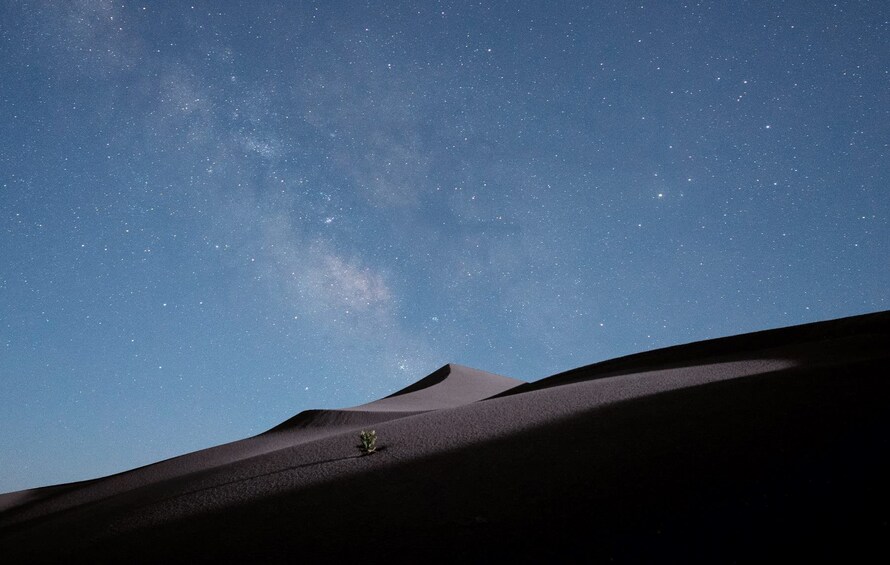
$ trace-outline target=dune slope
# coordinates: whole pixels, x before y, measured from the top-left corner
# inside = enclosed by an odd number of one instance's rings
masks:
[[[0,527],[25,521],[148,487],[158,489],[158,484],[199,474],[214,468],[228,466],[235,462],[294,447],[333,435],[352,432],[384,422],[444,407],[452,407],[476,401],[520,385],[522,381],[449,363],[422,380],[383,399],[356,407],[337,410],[307,410],[266,432],[257,436],[188,454],[104,478],[0,495]]]

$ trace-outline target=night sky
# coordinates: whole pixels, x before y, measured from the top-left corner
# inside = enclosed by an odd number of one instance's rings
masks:
[[[194,2],[5,2],[0,11],[0,492],[100,476],[264,431],[304,409],[352,406],[395,391],[450,361],[530,381],[616,356],[685,342],[890,309],[890,3],[877,2]]]

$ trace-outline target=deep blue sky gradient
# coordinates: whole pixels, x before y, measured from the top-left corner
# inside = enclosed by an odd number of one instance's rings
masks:
[[[678,343],[887,309],[890,284],[890,103],[890,6],[885,2],[194,2],[2,2],[0,14],[0,492],[100,476],[263,431],[304,409],[354,405],[388,394],[450,361],[528,380],[617,356]]]

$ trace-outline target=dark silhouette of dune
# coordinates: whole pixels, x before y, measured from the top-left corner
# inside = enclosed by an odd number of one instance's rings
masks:
[[[350,409],[306,411],[261,435],[101,479],[0,496],[0,553],[15,562],[60,561],[167,562],[341,560],[355,558],[373,562],[609,561],[640,562],[862,561],[867,556],[885,561],[890,523],[888,476],[890,457],[890,380],[885,376],[890,355],[890,311],[678,346],[594,364],[528,384],[451,364],[387,398]],[[356,432],[367,426],[377,429],[379,452],[362,456]]]

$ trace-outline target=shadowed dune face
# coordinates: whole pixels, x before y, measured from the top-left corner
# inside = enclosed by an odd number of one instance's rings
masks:
[[[264,435],[77,486],[0,513],[0,552],[20,558],[170,561],[336,559],[368,557],[354,542],[357,534],[373,541],[375,556],[396,562],[511,559],[528,562],[554,558],[702,562],[745,560],[779,549],[786,558],[855,557],[861,548],[878,548],[888,536],[886,510],[890,497],[884,476],[890,469],[890,412],[887,408],[890,314],[858,324],[853,319],[766,336],[740,336],[735,354],[729,337],[710,349],[707,342],[686,347],[705,361],[673,349],[660,358],[654,351],[613,364],[596,364],[526,386],[515,380],[451,365],[384,399],[349,409],[305,412]],[[377,432],[380,452],[362,457],[355,430],[372,421]]]

